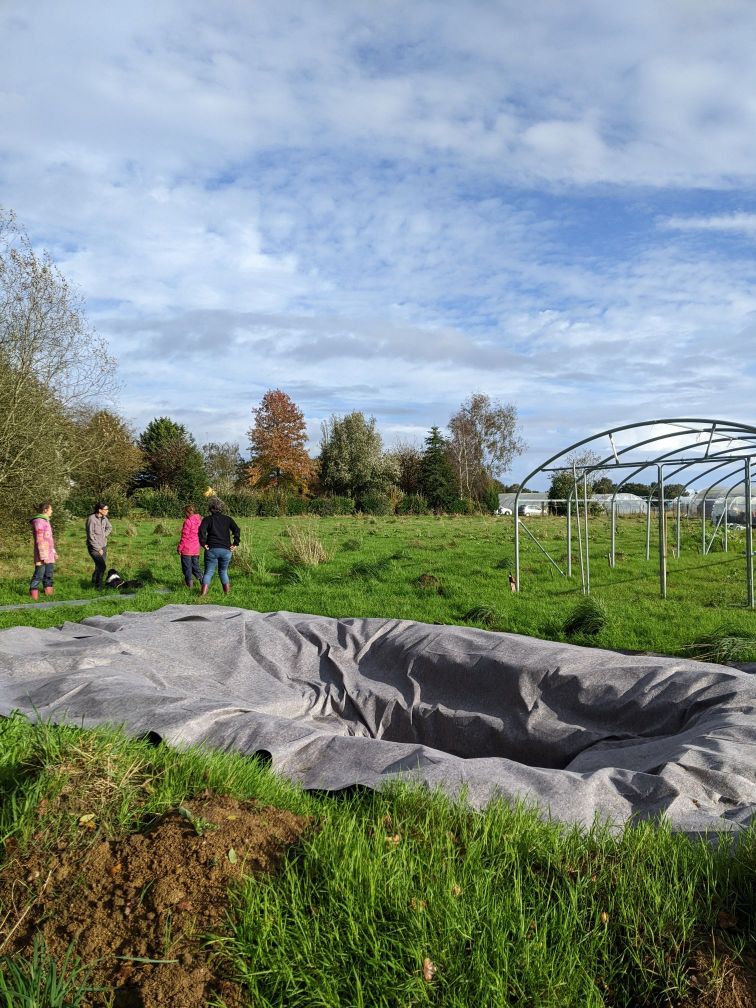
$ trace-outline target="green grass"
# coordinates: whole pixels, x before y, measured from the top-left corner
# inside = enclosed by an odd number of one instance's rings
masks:
[[[66,836],[68,844],[93,842],[72,821],[40,817],[40,801],[67,787],[87,791],[102,837],[144,827],[146,821],[207,788],[284,807],[313,817],[316,825],[275,875],[254,878],[233,893],[228,933],[213,942],[248,990],[250,1005],[393,1008],[408,1005],[572,1008],[670,1004],[691,994],[690,956],[713,932],[721,910],[738,922],[729,942],[733,954],[756,939],[756,829],[744,835],[737,847],[691,841],[662,825],[640,824],[613,835],[599,824],[587,832],[543,821],[532,809],[498,802],[479,814],[444,796],[397,784],[379,793],[359,790],[345,797],[305,794],[253,760],[194,749],[182,753],[136,741],[104,728],[91,731],[30,724],[18,716],[0,722],[0,841],[13,836],[20,845]],[[86,966],[73,957],[65,964],[51,965],[40,945],[37,964],[5,961],[2,981],[12,993],[70,985],[70,1001],[29,1000],[40,1008],[80,1003],[72,996],[86,985]],[[431,982],[422,978],[426,958],[437,968]],[[7,1005],[26,1005],[19,995]]]
[[[526,535],[521,540],[521,593],[510,593],[507,580],[513,554],[511,517],[347,517],[324,519],[241,519],[244,553],[231,568],[233,594],[224,598],[216,578],[208,601],[266,611],[287,610],[334,616],[388,617],[446,624],[471,623],[485,627],[491,622],[468,614],[496,613],[495,628],[543,638],[569,640],[564,624],[582,597],[577,556],[573,557],[573,578],[561,577]],[[697,638],[721,628],[724,617],[733,635],[754,633],[754,613],[745,608],[744,536],[733,531],[728,553],[701,555],[699,524],[691,521],[684,529],[681,556],[668,558],[668,598],[660,599],[654,538],[649,562],[645,560],[645,521],[633,518],[619,519],[617,549],[622,558],[614,569],[608,567],[609,531],[606,519],[591,519],[591,595],[607,608],[606,624],[590,638],[594,646],[685,655]],[[184,588],[175,547],[181,522],[165,519],[160,523],[172,534],[155,536],[155,519],[131,519],[127,522],[115,520],[108,561],[126,576],[144,579],[145,586],[132,601],[93,591],[89,582],[91,567],[78,523],[58,533],[60,559],[56,575],[56,598],[87,599],[87,606],[0,614],[0,627],[15,625],[53,626],[91,614],[154,609],[168,603],[195,603],[198,595]],[[28,601],[29,543],[5,544],[0,605]],[[302,575],[292,572],[291,529],[312,533],[322,544],[327,558]],[[565,522],[561,518],[529,519],[528,526],[565,571],[566,567]],[[740,652],[740,660],[756,660],[756,644]],[[157,588],[171,588],[170,594],[158,594]]]

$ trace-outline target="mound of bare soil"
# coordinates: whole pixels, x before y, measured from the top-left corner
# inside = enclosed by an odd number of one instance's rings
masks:
[[[30,955],[35,935],[42,935],[52,956],[60,961],[69,945],[80,959],[93,964],[91,984],[108,988],[109,994],[91,995],[88,1005],[95,1008],[113,1003],[114,1008],[203,1008],[216,996],[230,1008],[242,1005],[241,990],[224,972],[223,959],[213,955],[202,938],[224,932],[229,889],[244,876],[275,871],[282,856],[308,826],[308,820],[280,809],[208,793],[160,817],[144,832],[117,839],[94,839],[90,845],[58,843],[53,851],[38,848],[22,855],[12,847],[0,875],[0,952]],[[89,824],[84,815],[82,829]]]

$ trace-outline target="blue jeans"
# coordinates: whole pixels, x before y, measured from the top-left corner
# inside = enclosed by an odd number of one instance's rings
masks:
[[[54,563],[35,565],[34,572],[30,584],[30,590],[37,589],[41,582],[44,587],[52,587],[54,582]]]
[[[232,557],[232,550],[223,548],[210,548],[205,550],[204,559],[204,572],[202,580],[203,585],[209,585],[217,567],[220,580],[222,584],[229,584],[228,570]]]

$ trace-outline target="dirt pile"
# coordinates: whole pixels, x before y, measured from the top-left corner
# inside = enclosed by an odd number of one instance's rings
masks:
[[[224,933],[229,889],[243,877],[274,871],[286,850],[300,838],[309,821],[284,810],[208,793],[155,820],[144,832],[117,839],[95,839],[87,846],[59,841],[54,851],[37,849],[22,856],[6,843],[8,858],[0,874],[0,952],[31,955],[35,935],[42,935],[52,956],[60,962],[70,945],[78,958],[92,964],[91,985],[108,988],[109,993],[89,995],[92,1008],[113,1004],[114,1008],[202,1008],[218,996],[231,1008],[244,1004],[239,987],[227,976],[222,956],[214,955],[202,939],[209,933]],[[80,828],[87,829],[90,822],[83,816]]]

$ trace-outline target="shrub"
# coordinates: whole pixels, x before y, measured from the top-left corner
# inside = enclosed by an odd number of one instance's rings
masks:
[[[468,498],[453,498],[445,509],[448,514],[470,515],[474,514],[476,509],[475,502]]]
[[[183,518],[185,502],[169,491],[160,491],[152,490],[150,497],[144,496],[140,498],[140,506],[151,517]]]
[[[278,517],[281,513],[279,500],[277,496],[272,494],[263,494],[258,499],[258,508],[257,513],[259,517]]]
[[[329,555],[322,543],[314,534],[311,529],[289,526],[286,530],[289,539],[279,545],[279,552],[283,560],[289,565],[304,567],[313,567],[329,560]]]
[[[292,516],[297,516],[307,514],[309,510],[309,500],[304,496],[297,494],[285,494],[281,496],[281,514]]]
[[[393,513],[393,510],[391,498],[386,494],[375,492],[370,492],[363,495],[359,502],[359,506],[363,513],[374,515],[387,515]]]
[[[353,514],[355,510],[355,502],[351,497],[337,496],[331,497],[316,497],[309,501],[308,508],[309,513],[323,517]]]
[[[396,513],[402,515],[425,515],[429,513],[429,509],[428,504],[424,496],[420,494],[404,495],[397,505],[396,509]]]
[[[247,492],[228,493],[224,497],[227,513],[235,517],[254,517],[258,515],[259,499],[258,495]]]
[[[582,635],[587,636],[594,636],[601,632],[607,623],[607,610],[603,603],[592,596],[586,596],[576,606],[565,622],[563,627],[564,633],[568,636]]]
[[[76,517],[84,518],[91,514],[93,506],[99,499],[108,504],[110,518],[126,518],[131,512],[131,501],[122,492],[112,492],[103,494],[101,498],[96,498],[91,494],[74,491],[69,496],[65,505],[67,510]]]

